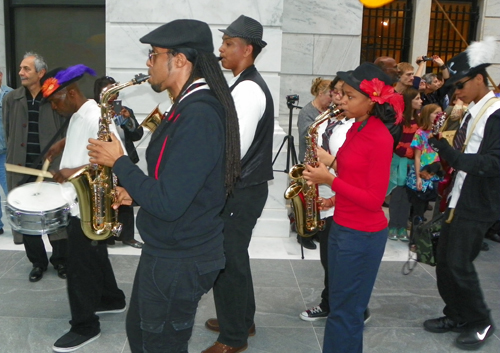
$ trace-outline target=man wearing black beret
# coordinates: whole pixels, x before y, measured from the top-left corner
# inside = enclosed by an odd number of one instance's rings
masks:
[[[445,138],[429,138],[429,144],[455,171],[454,181],[437,248],[437,264],[436,269],[438,290],[445,304],[443,311],[445,316],[424,321],[424,327],[427,331],[438,333],[452,331],[461,333],[454,342],[459,348],[467,350],[476,349],[482,346],[487,338],[491,336],[495,329],[489,310],[480,287],[478,276],[473,263],[480,251],[485,234],[498,219],[500,212],[500,101],[488,87],[486,68],[492,61],[495,52],[496,42],[491,38],[484,41],[471,44],[466,51],[451,59],[447,64],[451,76],[446,85],[454,84],[456,97],[469,104],[469,112],[465,115],[451,147]]]
[[[191,335],[198,303],[202,295],[210,290],[219,272],[225,265],[223,242],[223,221],[220,216],[227,194],[231,192],[240,171],[238,120],[230,92],[214,53],[211,31],[206,23],[194,20],[176,20],[159,27],[139,40],[152,46],[147,61],[151,86],[155,92],[168,91],[173,100],[173,104],[153,133],[146,154],[148,174],[147,175],[126,156],[117,141],[106,142],[90,139],[91,163],[112,166],[124,189],[118,189],[117,204],[130,204],[131,198],[141,207],[137,217],[137,226],[144,244],[133,287],[126,323],[127,335],[132,353],[188,353],[188,341]]]
[[[210,319],[204,324],[208,329],[220,333],[217,341],[203,353],[235,353],[244,351],[248,347],[247,338],[255,334],[254,316],[255,312],[255,300],[248,251],[253,229],[264,208],[268,193],[268,180],[273,179],[272,162],[272,146],[274,123],[273,99],[265,82],[254,65],[255,59],[267,43],[262,40],[263,28],[259,22],[249,17],[242,15],[225,29],[220,31],[224,33],[223,42],[219,50],[223,67],[232,71],[234,77],[230,83],[231,91],[238,115],[241,146],[241,178],[236,185],[233,195],[229,196],[222,214],[224,222],[224,247],[226,259],[225,269],[221,271],[214,286],[214,296],[217,318]]]

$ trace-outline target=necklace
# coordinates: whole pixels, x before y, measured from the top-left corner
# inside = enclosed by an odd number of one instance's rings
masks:
[[[314,108],[318,110],[318,112],[322,113],[322,110],[319,109],[315,103],[315,100],[314,100],[310,103],[312,104]]]

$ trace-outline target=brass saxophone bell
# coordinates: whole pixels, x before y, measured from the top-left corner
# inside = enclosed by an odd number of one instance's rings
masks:
[[[139,127],[145,127],[151,131],[152,132],[154,132],[161,122],[163,117],[163,115],[160,110],[158,105],[142,122]]]

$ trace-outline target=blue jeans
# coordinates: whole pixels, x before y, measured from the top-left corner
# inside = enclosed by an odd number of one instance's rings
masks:
[[[6,196],[7,196],[8,192],[6,180],[6,172],[5,167],[6,157],[6,153],[2,153],[4,154],[0,154],[0,184]],[[0,223],[0,228],[3,228],[4,225],[1,218],[2,218],[2,208],[4,208],[0,206]],[[0,198],[0,204],[1,205],[1,196]]]
[[[326,323],[323,349],[323,353],[361,353],[363,341],[364,313],[367,307],[385,248],[388,232],[387,228],[377,232],[362,232],[338,225],[333,220],[328,241],[329,293],[330,312]]]

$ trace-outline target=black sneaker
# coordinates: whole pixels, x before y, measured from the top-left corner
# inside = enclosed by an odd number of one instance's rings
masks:
[[[480,348],[484,344],[486,339],[492,335],[495,330],[494,325],[488,325],[484,327],[478,327],[473,329],[469,329],[461,333],[457,338],[455,342],[457,347],[466,350],[476,350]]]
[[[124,305],[116,306],[104,305],[100,305],[97,309],[95,313],[97,315],[107,314],[111,314],[122,313],[126,311],[126,304],[122,304]]]
[[[423,325],[425,330],[430,332],[437,333],[443,333],[451,331],[456,332],[464,332],[466,325],[466,323],[459,323],[454,321],[448,317],[444,316],[439,318],[426,320]]]
[[[316,321],[320,320],[325,319],[328,317],[329,312],[324,310],[318,305],[301,313],[299,316],[301,320],[308,321]]]
[[[57,340],[54,344],[52,348],[54,352],[71,352],[76,350],[96,340],[100,335],[100,331],[96,334],[92,335],[81,335],[70,331]]]

